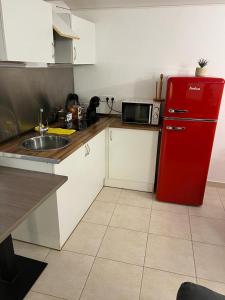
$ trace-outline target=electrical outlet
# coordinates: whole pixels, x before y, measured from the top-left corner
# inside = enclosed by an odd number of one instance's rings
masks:
[[[115,96],[111,95],[102,95],[104,96],[100,96],[100,104],[98,108],[97,107],[97,112],[99,113],[106,114],[110,113],[111,109],[110,108],[112,105],[112,99],[114,99],[113,102],[115,102],[116,98]],[[108,99],[108,104],[107,102]]]
[[[104,96],[100,96],[101,103],[102,102],[107,102],[107,98],[108,100],[109,105],[112,101],[113,98],[115,103],[116,99],[116,97],[112,95],[106,95]]]

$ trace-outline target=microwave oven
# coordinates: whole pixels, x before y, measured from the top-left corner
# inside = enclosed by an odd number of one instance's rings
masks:
[[[160,115],[160,102],[158,102],[151,100],[126,100],[122,102],[122,122],[125,123],[144,124],[155,125],[159,125]]]

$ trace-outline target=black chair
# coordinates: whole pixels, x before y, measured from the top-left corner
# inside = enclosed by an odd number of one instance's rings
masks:
[[[178,291],[177,298],[177,300],[225,300],[225,296],[215,292],[209,289],[199,285],[189,282],[184,282],[180,287]]]

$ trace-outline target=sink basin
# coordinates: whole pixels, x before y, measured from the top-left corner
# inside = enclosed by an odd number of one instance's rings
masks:
[[[70,142],[70,141],[68,138],[59,136],[51,135],[45,135],[43,136],[39,136],[27,139],[26,140],[22,142],[22,147],[29,150],[37,151],[54,150],[66,147]]]

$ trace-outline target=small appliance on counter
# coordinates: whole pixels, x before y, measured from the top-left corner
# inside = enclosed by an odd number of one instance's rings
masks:
[[[212,149],[219,111],[222,96],[224,87],[224,79],[205,77],[171,77],[168,81],[164,116],[163,120],[162,137],[159,164],[156,197],[159,201],[170,202],[189,205],[202,205]]]
[[[66,127],[69,128],[73,128],[77,130],[81,130],[87,128],[87,124],[85,114],[85,109],[80,105],[79,98],[77,94],[72,94],[72,93],[68,95],[65,106],[66,116]]]
[[[65,109],[60,109],[58,112],[58,119],[59,125],[62,129],[63,128],[75,129],[79,131],[84,129],[98,121],[99,118],[96,109],[99,105],[100,101],[100,97],[95,96],[90,99],[90,101],[89,105],[86,110],[85,107],[81,106],[79,100],[78,95],[74,94],[69,94],[66,101],[65,105]]]
[[[143,124],[154,125],[159,125],[160,117],[160,107],[161,103],[153,100],[142,100],[144,99],[138,100],[133,99],[131,100],[126,100],[122,102],[122,121],[125,123]]]
[[[95,96],[91,98],[89,105],[87,109],[86,114],[87,125],[89,126],[97,122],[98,118],[98,115],[96,111],[97,107],[99,107],[100,99],[99,97]]]

